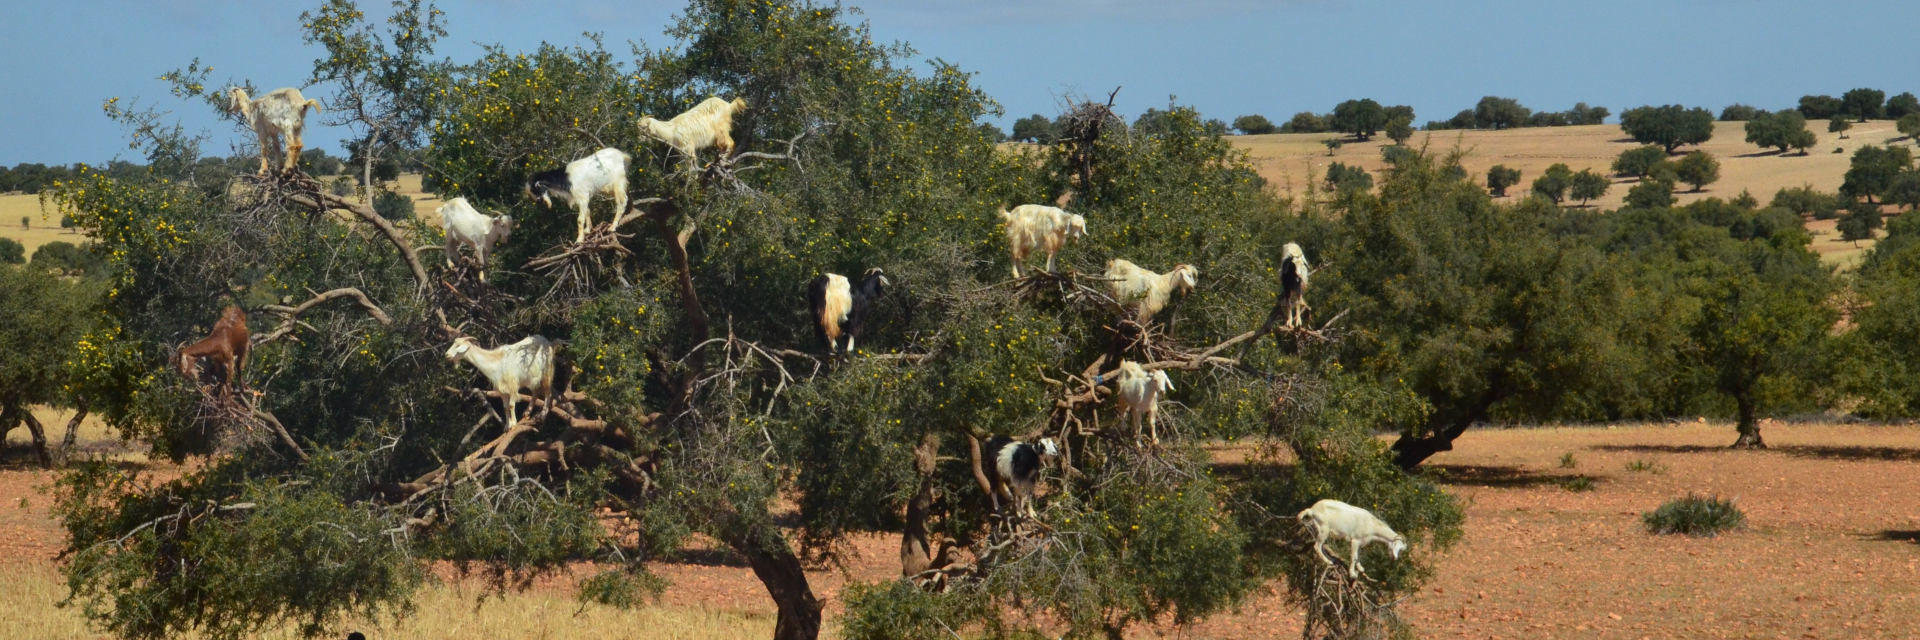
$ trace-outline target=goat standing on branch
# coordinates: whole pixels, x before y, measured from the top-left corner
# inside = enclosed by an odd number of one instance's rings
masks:
[[[1037,514],[1032,505],[1035,488],[1039,480],[1042,466],[1046,460],[1059,456],[1060,451],[1052,438],[1042,438],[1036,443],[1022,443],[1005,436],[997,436],[984,443],[984,452],[986,459],[993,461],[993,473],[989,474],[991,489],[990,493],[995,511],[1011,506],[1011,513],[1037,520]]]
[[[1285,327],[1290,330],[1303,325],[1305,313],[1310,309],[1304,297],[1308,287],[1311,270],[1307,259],[1301,247],[1297,243],[1289,242],[1284,245],[1280,276],[1282,286],[1280,304],[1285,315]]]
[[[630,156],[626,152],[610,147],[601,149],[589,156],[569,162],[564,169],[554,169],[534,175],[527,185],[527,195],[552,208],[554,199],[575,205],[578,217],[576,243],[583,241],[591,226],[590,205],[592,196],[603,193],[612,195],[614,199],[613,220],[618,221],[628,206],[627,173]]]
[[[554,347],[545,337],[534,335],[512,344],[493,349],[482,348],[472,337],[459,337],[444,355],[451,362],[464,359],[482,372],[496,390],[503,396],[506,412],[506,423],[509,427],[517,423],[516,410],[518,393],[522,388],[530,391],[532,396],[551,402],[552,381],[554,376]]]
[[[855,339],[863,332],[867,316],[873,304],[891,284],[880,268],[867,269],[859,288],[853,290],[848,279],[838,274],[826,273],[810,281],[808,289],[808,300],[817,333],[826,345],[829,354],[854,352]],[[839,351],[838,340],[843,334],[847,338],[845,350]]]
[[[1171,380],[1163,370],[1148,371],[1136,362],[1122,360],[1115,378],[1116,401],[1130,423],[1137,443],[1139,436],[1141,419],[1144,414],[1152,444],[1158,444],[1157,425],[1157,404],[1166,393],[1174,390]]]
[[[297,88],[281,88],[268,93],[257,99],[250,99],[244,88],[232,87],[229,92],[231,109],[241,114],[258,137],[261,155],[260,175],[269,173],[269,158],[278,155],[283,135],[287,144],[283,171],[291,172],[297,169],[303,146],[303,132],[306,110],[310,108],[317,113],[322,109],[317,101],[305,98]]]
[[[733,151],[734,143],[731,134],[733,116],[748,106],[743,99],[737,98],[730,101],[715,97],[709,97],[689,110],[667,121],[661,121],[645,115],[638,122],[643,134],[663,142],[684,157],[688,169],[698,166],[697,155],[700,150],[710,147],[716,148],[722,160]]]
[[[1129,261],[1117,258],[1108,261],[1105,275],[1115,300],[1123,305],[1133,304],[1136,311],[1135,321],[1144,326],[1167,305],[1172,294],[1189,292],[1197,285],[1198,269],[1189,264],[1180,264],[1164,275],[1144,269]]]
[[[1386,544],[1393,558],[1397,560],[1408,546],[1403,537],[1395,532],[1383,521],[1365,509],[1332,499],[1323,499],[1298,514],[1299,522],[1316,533],[1315,552],[1328,565],[1334,564],[1325,545],[1332,538],[1344,539],[1350,542],[1349,577],[1357,578],[1363,570],[1359,562],[1360,551],[1365,545],[1376,542]]]
[[[1015,207],[1010,211],[1004,208],[999,210],[1011,248],[1013,277],[1020,279],[1026,258],[1037,248],[1047,253],[1046,271],[1052,273],[1056,255],[1070,239],[1086,236],[1086,222],[1084,216],[1068,213],[1056,207],[1029,204]]]
[[[485,283],[488,255],[492,245],[510,238],[512,219],[505,215],[490,217],[479,212],[462,196],[449,201],[438,210],[443,222],[446,238],[445,255],[449,269],[455,266],[458,245],[465,244],[473,248],[474,256],[480,266],[479,280]]]
[[[206,358],[220,365],[223,377],[223,399],[230,400],[234,389],[240,384],[241,375],[249,349],[250,336],[246,322],[246,314],[240,307],[231,305],[226,307],[207,338],[181,348],[178,355],[178,364],[181,374],[190,381],[197,383],[199,379],[196,359]]]

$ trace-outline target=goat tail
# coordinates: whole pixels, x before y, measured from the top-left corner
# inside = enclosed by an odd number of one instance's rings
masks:
[[[317,114],[323,112],[321,105],[316,99],[309,99],[304,103],[304,107],[312,110],[312,112]]]
[[[737,97],[730,102],[732,110],[737,111],[744,110],[748,107],[748,103],[743,98]]]

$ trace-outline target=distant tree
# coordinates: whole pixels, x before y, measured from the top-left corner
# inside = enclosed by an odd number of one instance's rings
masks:
[[[1278,128],[1264,116],[1256,114],[1238,116],[1233,120],[1232,127],[1243,134],[1256,135],[1274,133]]]
[[[1912,159],[1909,147],[1883,147],[1868,145],[1860,148],[1854,154],[1839,191],[1844,196],[1851,198],[1863,198],[1872,203],[1876,197],[1886,192],[1897,175],[1909,168]]]
[[[1900,117],[1896,123],[1896,127],[1899,132],[1905,135],[1911,140],[1920,143],[1920,111],[1914,111],[1906,114]]]
[[[1910,169],[1901,172],[1896,176],[1883,195],[1883,200],[1888,203],[1904,206],[1910,211],[1920,207],[1920,170]]]
[[[1202,125],[1202,130],[1206,135],[1216,137],[1228,135],[1230,131],[1229,123],[1217,118],[1211,118],[1204,121]]]
[[[23,216],[21,219],[21,228],[25,230],[30,228],[30,216]]]
[[[1329,116],[1302,111],[1297,113],[1285,124],[1281,128],[1282,133],[1320,133],[1332,130],[1329,123]]]
[[[1842,112],[1843,108],[1841,100],[1827,95],[1805,95],[1799,99],[1797,110],[1807,119],[1812,120],[1829,118],[1834,115]]]
[[[1390,105],[1383,108],[1386,122],[1390,123],[1395,120],[1402,119],[1406,120],[1410,125],[1415,119],[1415,112],[1412,106],[1404,105]]]
[[[1858,200],[1849,203],[1837,225],[1842,241],[1851,242],[1857,246],[1859,240],[1872,238],[1875,230],[1884,226],[1879,204]]]
[[[1768,114],[1768,111],[1748,105],[1736,103],[1723,109],[1718,118],[1721,121],[1747,121]]]
[[[1052,141],[1057,135],[1053,121],[1039,114],[1034,114],[1028,117],[1016,120],[1012,127],[1011,140],[1019,142],[1032,142],[1043,143]]]
[[[1920,113],[1920,99],[1910,92],[1904,92],[1888,99],[1884,111],[1887,118],[1898,120],[1910,114]]]
[[[411,197],[382,189],[376,197],[373,205],[376,212],[382,217],[390,221],[398,221],[412,217],[415,212]]]
[[[1328,166],[1325,181],[1328,189],[1337,193],[1358,192],[1363,192],[1372,188],[1372,175],[1364,169],[1358,166],[1351,166],[1336,162]]]
[[[1532,193],[1545,197],[1556,204],[1562,203],[1573,180],[1573,173],[1568,165],[1561,163],[1555,163],[1546,169],[1541,177],[1537,178],[1531,185]]]
[[[1742,189],[1742,191],[1730,201],[1730,204],[1745,210],[1753,210],[1759,208],[1760,203],[1754,195],[1748,189]]]
[[[1630,188],[1624,200],[1625,207],[1644,209],[1653,209],[1671,207],[1674,202],[1673,194],[1674,182],[1658,178],[1649,178],[1642,181]]]
[[[1583,102],[1577,102],[1568,113],[1570,123],[1576,125],[1593,125],[1602,124],[1611,112],[1604,106],[1590,106]]]
[[[53,241],[38,247],[34,252],[30,263],[33,268],[45,271],[57,271],[60,275],[73,276],[101,275],[105,268],[105,259],[92,251],[92,244],[78,246],[65,241]]]
[[[1331,123],[1333,130],[1351,134],[1361,140],[1367,140],[1387,124],[1385,108],[1372,99],[1358,99],[1345,101],[1335,106]]]
[[[1829,122],[1827,131],[1831,133],[1838,133],[1840,139],[1846,139],[1848,136],[1844,133],[1851,128],[1852,124],[1845,115],[1835,115]]]
[[[1385,135],[1391,139],[1397,145],[1403,145],[1413,135],[1413,129],[1410,118],[1398,118],[1388,123],[1385,128]]]
[[[23,264],[26,260],[26,254],[24,246],[19,241],[8,238],[0,237],[0,264]]]
[[[1866,88],[1857,88],[1848,91],[1841,97],[1841,108],[1843,113],[1853,117],[1862,122],[1871,119],[1883,117],[1885,112],[1884,107],[1886,99],[1884,91]]]
[[[1706,143],[1712,136],[1714,119],[1711,113],[1703,108],[1688,108],[1674,104],[1656,107],[1645,106],[1627,110],[1621,114],[1621,125],[1624,131],[1641,143],[1662,145],[1669,154],[1679,145]]]
[[[1595,199],[1602,197],[1610,189],[1611,181],[1608,177],[1590,169],[1584,169],[1572,176],[1569,188],[1569,197],[1580,201],[1584,205]]]
[[[1520,126],[1527,123],[1532,111],[1522,106],[1516,99],[1493,96],[1485,96],[1477,104],[1473,112],[1474,126],[1481,128],[1502,129]]]
[[[981,133],[982,137],[993,143],[999,143],[1007,140],[1007,134],[993,123],[983,122],[976,125]]]
[[[1693,185],[1693,192],[1699,192],[1706,185],[1719,179],[1720,163],[1708,152],[1696,150],[1685,155],[1674,166],[1678,181]]]
[[[1793,148],[1802,149],[1810,148],[1815,142],[1813,133],[1806,128],[1806,118],[1801,111],[1785,110],[1777,113],[1759,115],[1747,121],[1745,125],[1746,141],[1764,148],[1779,148],[1783,155]]]
[[[1334,155],[1334,152],[1343,146],[1343,141],[1338,138],[1330,138],[1323,140],[1322,144],[1326,147],[1328,156]]]
[[[1817,191],[1810,186],[1779,189],[1770,202],[1769,207],[1785,209],[1799,216],[1822,220],[1836,218],[1839,205],[1837,196]]]
[[[1643,178],[1649,175],[1655,166],[1666,161],[1667,155],[1666,151],[1659,146],[1651,145],[1646,145],[1622,152],[1611,165],[1611,170],[1617,175],[1628,177]]]
[[[1567,113],[1563,112],[1553,112],[1541,111],[1532,113],[1525,125],[1529,127],[1546,127],[1567,126],[1571,123]]]
[[[1132,127],[1135,133],[1151,136],[1163,135],[1171,130],[1171,124],[1168,120],[1172,113],[1172,105],[1169,110],[1160,110],[1156,108],[1149,107],[1137,118]]]
[[[1517,169],[1508,167],[1504,165],[1495,165],[1488,171],[1487,186],[1491,195],[1498,197],[1505,197],[1508,188],[1518,183],[1521,177],[1521,172]]]
[[[323,149],[309,148],[302,152],[300,162],[303,170],[310,175],[319,176],[339,175],[343,169],[344,165],[342,159],[328,155]]]

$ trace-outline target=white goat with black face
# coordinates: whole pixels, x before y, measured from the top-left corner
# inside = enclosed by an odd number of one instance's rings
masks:
[[[1174,390],[1171,380],[1163,370],[1147,371],[1139,364],[1129,360],[1122,360],[1114,380],[1116,401],[1132,428],[1137,443],[1140,432],[1140,422],[1144,416],[1152,443],[1158,443],[1157,428],[1157,404],[1165,394]]]
[[[614,198],[613,220],[617,222],[627,209],[628,199],[627,169],[630,157],[626,152],[613,148],[602,148],[592,155],[569,162],[565,168],[551,170],[534,175],[527,184],[527,194],[550,208],[555,200],[574,205],[578,215],[576,243],[582,241],[591,226],[590,205],[593,195],[608,194]]]
[[[510,238],[512,222],[511,217],[504,215],[489,217],[476,210],[464,197],[456,197],[438,209],[446,234],[445,255],[449,269],[455,267],[459,244],[464,244],[472,248],[480,267],[479,280],[485,283],[488,257],[492,245]]]
[[[1086,219],[1078,214],[1072,214],[1053,206],[1030,204],[999,210],[1010,245],[1014,278],[1021,277],[1025,261],[1034,250],[1042,250],[1047,254],[1046,271],[1052,273],[1056,255],[1070,239],[1086,236]]]
[[[1198,269],[1192,265],[1180,264],[1164,275],[1143,268],[1129,261],[1117,258],[1109,260],[1105,275],[1114,299],[1123,305],[1134,305],[1137,323],[1144,325],[1167,306],[1173,294],[1190,292],[1197,285]]]
[[[1386,544],[1393,558],[1397,560],[1408,546],[1404,538],[1376,516],[1365,509],[1332,499],[1323,499],[1298,514],[1299,522],[1316,533],[1315,552],[1328,565],[1334,564],[1325,544],[1332,538],[1344,539],[1350,542],[1349,565],[1350,577],[1358,577],[1363,570],[1359,562],[1360,551],[1365,545],[1376,542]]]
[[[1037,520],[1037,514],[1032,506],[1035,489],[1039,481],[1042,468],[1047,460],[1059,456],[1060,451],[1052,438],[1042,438],[1036,443],[1023,443],[1004,436],[997,436],[987,441],[983,447],[983,455],[994,467],[988,475],[994,509],[998,511],[1005,507],[1012,507],[1012,513]]]
[[[471,337],[458,337],[444,355],[451,362],[464,359],[482,372],[492,385],[503,397],[508,425],[518,423],[516,408],[519,390],[526,389],[535,397],[550,400],[554,373],[554,345],[543,336],[533,335],[515,343],[492,349],[482,347]]]
[[[256,99],[250,99],[244,88],[234,87],[229,90],[229,108],[242,115],[258,137],[261,155],[260,174],[270,172],[270,158],[279,156],[282,136],[287,143],[283,171],[292,171],[297,168],[303,148],[303,135],[305,112],[310,108],[317,113],[322,109],[317,101],[305,98],[297,88],[276,89]]]
[[[1303,324],[1305,314],[1310,308],[1305,299],[1311,273],[1311,269],[1303,250],[1297,243],[1289,242],[1283,246],[1283,256],[1280,269],[1281,289],[1281,303],[1285,310],[1285,326],[1289,329],[1295,328]]]
[[[717,148],[722,159],[732,152],[734,144],[731,134],[733,116],[748,106],[743,99],[737,98],[730,101],[715,97],[709,97],[689,110],[664,122],[649,116],[642,117],[638,124],[643,133],[663,142],[682,155],[688,168],[697,167],[697,155],[700,150],[710,147]]]

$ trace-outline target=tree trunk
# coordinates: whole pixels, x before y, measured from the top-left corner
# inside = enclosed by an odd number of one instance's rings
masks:
[[[1497,380],[1475,405],[1450,420],[1429,421],[1428,436],[1417,438],[1403,434],[1391,447],[1394,452],[1394,463],[1404,470],[1411,471],[1429,457],[1440,452],[1452,450],[1452,442],[1474,423],[1484,419],[1492,404],[1498,400],[1500,394],[1495,390],[1499,385]]]
[[[777,531],[736,532],[727,543],[746,557],[753,572],[760,579],[778,607],[773,640],[816,640],[821,628],[823,603],[814,596],[800,562]]]
[[[47,446],[44,427],[30,409],[20,408],[15,411],[28,427],[32,440],[32,445],[36,456],[44,467],[52,468],[53,464]]]
[[[1738,410],[1738,429],[1739,437],[1731,447],[1737,449],[1763,449],[1767,448],[1761,436],[1757,415],[1757,403],[1750,398],[1743,397],[1737,398]]]
[[[75,404],[76,412],[69,422],[62,443],[63,456],[70,449],[76,445],[78,428],[89,412],[88,406],[84,398],[75,398]]]

